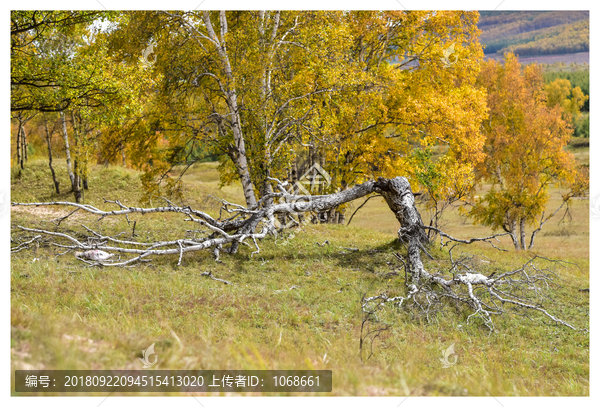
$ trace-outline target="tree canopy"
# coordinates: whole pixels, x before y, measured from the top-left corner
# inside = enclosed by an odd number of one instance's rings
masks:
[[[141,170],[147,198],[180,192],[181,179],[170,175],[173,166],[190,166],[209,155],[219,158],[222,185],[240,180],[249,209],[270,195],[278,180],[292,181],[302,172],[318,163],[331,176],[330,183],[319,187],[318,194],[332,193],[378,177],[406,176],[415,192],[423,192],[438,217],[440,209],[465,197],[474,184],[491,183],[493,188],[473,206],[470,215],[479,222],[509,231],[516,241],[517,226],[543,224],[549,185],[556,182],[580,193],[584,190],[570,154],[563,149],[573,133],[570,117],[576,117],[588,96],[562,78],[544,85],[539,66],[522,67],[511,53],[504,64],[490,61],[484,63],[477,12],[448,11],[234,11],[36,12],[18,11],[11,14],[11,110],[19,113],[18,152],[21,167],[28,148],[24,125],[36,111],[54,115],[61,125],[73,191],[78,202],[81,179],[85,190],[91,163],[121,160]],[[331,210],[344,213],[345,204]]]
[[[332,190],[380,175],[412,175],[412,149],[441,143],[450,147],[443,161],[449,177],[480,159],[483,139],[479,131],[479,122],[485,113],[484,93],[474,85],[483,53],[477,39],[477,12],[340,12],[138,12],[122,15],[109,37],[109,45],[125,60],[134,61],[137,54],[151,42],[157,42],[156,61],[151,70],[162,79],[153,103],[146,106],[148,117],[136,127],[128,141],[132,147],[134,162],[148,170],[146,181],[149,190],[159,187],[151,181],[162,180],[172,165],[193,163],[198,146],[207,146],[222,157],[222,182],[227,183],[240,178],[244,187],[247,204],[251,204],[269,188],[268,177],[287,179],[294,161],[302,160],[319,163],[332,174]],[[454,44],[456,63],[449,68],[444,68],[443,51]]]

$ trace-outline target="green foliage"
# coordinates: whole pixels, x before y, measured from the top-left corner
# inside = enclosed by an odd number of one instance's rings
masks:
[[[548,84],[555,81],[557,79],[568,79],[572,87],[579,87],[585,96],[586,94],[588,98],[580,110],[589,112],[589,93],[590,95],[589,86],[589,66],[582,67],[577,70],[561,71],[557,71],[558,66],[546,65],[542,65],[544,82]],[[561,69],[573,68],[578,69],[575,67],[564,67]]]
[[[579,117],[575,119],[575,137],[580,137],[589,138],[590,134],[589,133],[589,113],[584,113],[579,116]]]
[[[57,112],[71,122],[65,125],[68,134],[61,134],[69,139],[75,186],[80,176],[85,189],[91,163],[110,154],[106,146],[122,148],[122,131],[126,119],[140,115],[146,98],[144,93],[154,84],[151,77],[137,64],[126,64],[121,60],[114,58],[107,47],[106,32],[101,29],[102,24],[119,17],[119,13],[111,12],[13,11],[11,15],[11,110],[19,114],[45,112],[50,113],[44,120],[59,120]],[[59,125],[60,132],[63,133],[63,127]],[[44,140],[45,135],[37,135]]]
[[[572,86],[568,79],[563,79],[557,78],[553,82],[545,84],[544,89],[547,95],[547,105],[550,107],[560,106],[563,111],[563,116],[566,121],[571,121],[574,131],[575,137],[589,137],[589,112],[583,116],[580,111],[583,105],[588,102],[589,97],[585,96],[581,89],[577,87],[572,88]]]
[[[419,183],[421,185],[428,190],[435,191],[439,189],[439,179],[441,175],[439,171],[432,162],[432,158],[433,154],[431,149],[428,148],[424,149],[416,149],[412,152],[417,169],[415,172],[415,176]]]
[[[102,104],[101,98],[112,95],[116,90],[102,80],[102,55],[81,52],[92,39],[93,35],[88,29],[94,21],[99,22],[109,15],[101,12],[57,11],[11,11],[11,111],[33,110],[51,112],[55,112],[82,105],[97,106]]]

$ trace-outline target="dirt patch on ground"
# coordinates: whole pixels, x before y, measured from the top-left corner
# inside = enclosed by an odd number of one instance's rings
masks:
[[[10,211],[16,212],[29,213],[40,217],[49,218],[56,218],[65,216],[71,212],[73,212],[68,210],[55,208],[47,206],[12,206]],[[77,217],[77,214],[72,215]]]
[[[11,347],[11,361],[12,365],[15,370],[32,370],[43,369],[45,368],[44,364],[43,364],[38,361],[33,360],[30,351],[31,347],[28,342],[20,343],[18,347]]]
[[[73,335],[63,334],[62,338],[65,342],[69,343],[69,347],[74,344],[78,345],[81,350],[87,353],[93,353],[97,352],[100,347],[107,345],[104,341],[81,337],[77,335]]]
[[[69,208],[54,206],[12,206],[10,211],[18,213],[32,214],[40,220],[47,221],[55,220],[68,215],[76,209],[75,207]],[[69,216],[68,220],[71,221],[95,220],[99,219],[99,216],[88,213],[82,210],[80,210]],[[114,223],[119,221],[122,216],[120,217],[105,217],[102,222]]]

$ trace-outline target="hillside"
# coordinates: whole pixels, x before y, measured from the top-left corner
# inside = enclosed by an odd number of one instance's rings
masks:
[[[589,51],[589,11],[532,11],[528,12],[516,11],[480,11],[481,16],[478,26],[482,31],[480,40],[485,46],[484,50],[485,54],[497,54],[501,55],[506,52],[513,52],[521,56],[563,54],[585,52]]]

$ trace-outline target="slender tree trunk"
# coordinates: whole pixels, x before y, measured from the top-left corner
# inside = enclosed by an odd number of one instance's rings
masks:
[[[294,160],[292,165],[291,172],[291,180],[292,184],[295,184],[298,180],[298,167],[296,161]]]
[[[79,158],[75,158],[74,163],[74,179],[73,190],[76,202],[80,203],[82,198],[81,193],[81,182],[80,171],[79,166],[80,168]],[[76,150],[77,150],[79,138],[75,115],[71,111],[72,126],[73,124],[74,139]]]
[[[17,138],[17,165],[21,167],[22,170],[23,168],[21,148],[22,144],[21,139],[21,135],[22,123],[20,119],[19,120]]]
[[[337,220],[337,224],[341,224],[341,225],[345,224],[345,215],[346,209],[342,209],[340,210],[338,206],[337,214],[338,212]],[[347,188],[346,182],[343,179],[341,182],[341,190],[346,190]]]
[[[317,161],[317,155],[316,150],[312,144],[309,148],[309,165],[308,170],[311,171],[313,166]],[[312,195],[315,191],[315,181],[314,177],[311,176],[310,181],[310,189],[309,191]]]
[[[536,230],[534,231],[533,231],[530,239],[530,243],[528,247],[528,250],[530,250],[532,249],[534,245],[534,241],[538,231],[540,230]]]
[[[20,136],[21,144],[21,168],[24,169],[25,155],[25,149],[24,136],[25,138],[24,125],[21,129],[21,138]]]
[[[316,177],[318,176],[317,193],[319,195],[324,195],[324,186],[323,181],[319,172],[315,170],[313,173],[313,179],[317,179]],[[335,208],[332,209],[324,213],[325,218],[321,223],[333,223],[334,218],[335,214]],[[323,154],[320,154],[320,150],[316,150],[317,157],[316,158],[316,162],[321,166],[319,167],[324,168],[325,162],[325,158]]]
[[[74,159],[74,186],[73,191],[75,198],[76,202],[79,203],[81,202],[80,176],[79,174],[78,163],[78,159]]]
[[[49,132],[47,120],[44,117],[44,124],[46,136],[47,145],[48,149],[49,163],[49,168],[50,168],[57,195],[61,194],[60,193],[59,182],[56,177],[55,171],[52,164],[53,159],[52,155],[51,136],[50,132]]]
[[[220,11],[220,19],[221,39],[216,35],[208,12],[204,10],[203,15],[204,23],[208,33],[214,43],[222,64],[223,69],[228,81],[224,91],[224,96],[226,97],[228,108],[231,114],[231,128],[233,133],[235,153],[233,155],[235,165],[241,181],[246,202],[248,208],[255,207],[257,202],[254,191],[254,186],[250,174],[245,147],[245,143],[241,126],[241,119],[239,115],[240,110],[237,99],[237,93],[235,87],[235,82],[231,65],[229,59],[225,42],[225,37],[227,33],[227,21],[225,11]]]
[[[516,219],[511,219],[508,224],[508,228],[504,230],[510,233],[510,236],[512,240],[516,250],[520,249],[519,241],[517,235],[517,224]]]
[[[342,225],[345,224],[345,210],[338,212],[338,221],[337,223]]]
[[[311,144],[309,150],[309,164],[307,172],[313,172],[313,165],[317,162],[318,158],[317,149]],[[309,194],[315,194],[315,189],[318,188],[315,184],[315,179],[314,174],[310,174],[310,185]],[[317,211],[317,216],[312,217],[312,223],[317,224],[322,221],[322,214]]]
[[[246,155],[244,139],[240,127],[240,119],[236,112],[235,121],[233,124],[233,131],[235,147],[235,153],[234,155],[235,159],[234,163],[241,181],[247,206],[250,208],[256,206],[256,198],[254,192],[254,186],[250,176],[249,168]],[[237,104],[237,100],[234,92],[231,97],[231,103],[235,106],[234,110],[238,111]]]
[[[325,192],[325,188],[324,181],[325,180],[321,179],[321,175],[319,172],[319,194],[324,194]],[[325,155],[320,153],[319,160],[320,167],[324,169],[325,167]]]
[[[292,166],[291,175],[292,185],[293,189],[298,181],[298,168],[297,163],[294,159]],[[298,213],[298,220],[301,225],[304,221],[304,217],[305,215],[301,213]],[[292,194],[296,192],[292,190]]]
[[[526,234],[525,230],[526,224],[526,220],[523,216],[520,220],[520,240],[521,248],[522,250],[526,250],[527,246],[526,245]]]
[[[235,147],[235,164],[241,181],[246,202],[249,208],[256,206],[256,199],[254,191],[254,186],[250,176],[249,168],[246,155],[244,138],[241,130],[241,126],[237,101],[237,96],[235,91],[229,91],[229,97],[230,103],[235,113],[234,118],[235,121],[232,124]]]
[[[27,143],[27,139],[26,134],[25,127],[23,124],[22,129],[22,138],[23,145],[22,147],[23,153],[22,157],[23,159],[22,163],[28,161]],[[23,169],[23,164],[22,167]]]
[[[83,152],[83,163],[81,171],[82,184],[84,190],[88,190],[88,184],[89,164],[90,160],[89,158],[88,141],[89,127],[87,121],[83,127],[81,136]]]
[[[74,174],[72,170],[71,163],[71,159],[69,141],[67,129],[65,116],[64,112],[60,112],[60,116],[61,120],[63,136],[65,144],[67,170],[71,181],[72,191],[76,190],[75,189],[75,179]]]

